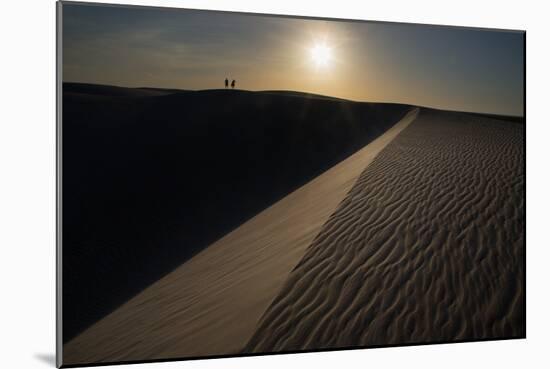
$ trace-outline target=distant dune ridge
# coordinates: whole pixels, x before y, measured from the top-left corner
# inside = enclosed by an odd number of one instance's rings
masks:
[[[382,152],[365,170],[351,191],[317,236],[297,267],[293,270],[279,295],[267,310],[244,352],[264,352],[479,339],[521,337],[525,336],[524,253],[525,232],[524,173],[524,138],[522,125],[465,114],[423,110],[417,119]]]
[[[64,101],[74,146],[68,151],[77,154],[67,162],[74,173],[67,181],[73,186],[71,215],[86,208],[88,216],[69,220],[72,233],[64,234],[64,258],[72,263],[64,272],[68,289],[63,295],[68,324],[64,355],[64,364],[173,358],[495,338],[523,337],[525,333],[524,249],[525,235],[524,126],[506,117],[441,111],[393,104],[360,103],[297,92],[183,91],[141,88],[131,89],[76,84],[67,86]],[[124,209],[120,214],[104,213],[111,201]],[[115,187],[102,183],[105,177],[122,182]],[[157,194],[155,201],[139,200],[151,192]],[[122,142],[131,154],[117,151]],[[84,203],[76,201],[83,192],[88,198]]]

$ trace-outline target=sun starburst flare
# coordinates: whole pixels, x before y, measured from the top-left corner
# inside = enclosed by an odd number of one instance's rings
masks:
[[[324,43],[317,43],[312,47],[310,51],[312,60],[318,68],[322,68],[327,67],[330,63],[332,59],[332,51],[330,47]]]

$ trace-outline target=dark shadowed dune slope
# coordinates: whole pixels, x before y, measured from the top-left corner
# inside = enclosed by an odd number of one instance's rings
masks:
[[[524,249],[525,227],[524,127],[518,124],[474,115],[441,112],[423,109],[418,118],[386,147],[364,171],[350,192],[321,230],[300,262],[291,273],[282,290],[264,314],[246,348],[245,352],[263,352],[497,338],[523,337],[525,333]]]
[[[66,341],[208,245],[256,214],[361,148],[397,122],[409,110],[405,105],[356,103],[342,100],[329,100],[308,96],[217,90],[158,94],[154,89],[127,89],[71,84],[65,86],[63,100],[63,337]]]

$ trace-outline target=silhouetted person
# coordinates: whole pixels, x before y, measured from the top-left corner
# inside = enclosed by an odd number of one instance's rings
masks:
[[[231,84],[231,88],[234,89],[236,82],[235,80],[232,80]]]
[[[225,80],[225,88],[229,88],[228,87],[229,82],[227,78]]]

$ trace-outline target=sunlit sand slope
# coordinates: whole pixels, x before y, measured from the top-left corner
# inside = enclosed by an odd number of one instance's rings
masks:
[[[525,231],[524,125],[466,114],[443,112],[423,109],[416,120],[385,148],[365,170],[353,188],[319,233],[299,263],[293,270],[280,293],[264,314],[244,352],[262,352],[477,339],[519,337],[525,336],[524,253]]]
[[[352,187],[364,169],[382,149],[415,119],[419,109],[412,109],[400,122],[362,149],[254,217],[207,248],[63,346],[65,364],[130,360],[145,360],[231,354],[240,352],[252,335],[261,316],[277,294],[290,273],[327,220]]]

